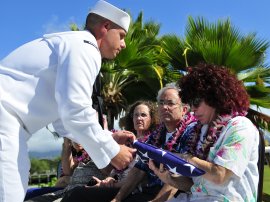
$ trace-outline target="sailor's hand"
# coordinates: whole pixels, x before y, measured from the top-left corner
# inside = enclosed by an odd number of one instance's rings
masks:
[[[124,145],[120,145],[120,150],[118,154],[111,160],[111,163],[116,169],[121,170],[127,167],[133,159],[133,156],[135,156],[136,150],[136,149],[131,148]]]
[[[122,131],[118,131],[112,134],[113,137],[115,141],[119,144],[127,144],[127,145],[131,143],[133,143],[133,142],[136,138],[136,137],[132,132],[124,130],[120,130]]]

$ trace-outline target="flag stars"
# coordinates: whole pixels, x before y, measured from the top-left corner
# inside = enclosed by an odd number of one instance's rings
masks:
[[[190,164],[184,164],[184,166],[190,167],[190,172],[192,173],[195,168],[196,167]]]
[[[163,157],[166,153],[167,154],[168,153],[163,150],[159,149],[156,150],[159,151],[160,151]]]
[[[172,168],[168,165],[167,166],[169,169],[169,171],[175,174],[179,174],[176,169],[176,167]]]

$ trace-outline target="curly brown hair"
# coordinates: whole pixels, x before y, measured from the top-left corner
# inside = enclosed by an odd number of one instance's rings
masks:
[[[183,103],[190,103],[198,98],[203,100],[210,106],[216,109],[216,112],[220,115],[229,114],[233,112],[245,113],[249,107],[249,96],[244,86],[242,81],[238,80],[236,76],[230,72],[228,68],[221,66],[210,64],[202,64],[196,65],[198,66],[188,68],[188,73],[179,80],[177,84],[181,90],[179,93]]]
[[[133,115],[135,108],[139,105],[144,105],[148,107],[151,119],[151,122],[149,130],[151,131],[155,129],[159,122],[158,120],[157,111],[157,107],[155,103],[151,101],[141,100],[139,100],[132,104],[127,111],[125,116],[120,119],[119,123],[120,127],[132,132],[136,134],[136,132],[134,128],[133,119]]]

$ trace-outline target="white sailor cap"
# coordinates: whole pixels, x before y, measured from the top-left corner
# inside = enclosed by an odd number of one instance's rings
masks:
[[[128,32],[128,30],[130,22],[130,18],[129,14],[118,8],[105,1],[101,0],[99,0],[95,5],[90,11],[90,13],[94,13],[107,19],[113,22],[121,27],[127,32]]]

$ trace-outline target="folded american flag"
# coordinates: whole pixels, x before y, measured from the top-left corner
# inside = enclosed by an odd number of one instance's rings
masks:
[[[166,169],[175,174],[180,174],[180,175],[192,177],[193,176],[199,176],[204,174],[205,172],[177,156],[170,152],[156,147],[152,145],[135,140],[133,144],[133,147],[137,149],[137,153],[141,160],[145,163],[147,163],[150,159],[154,160],[154,162],[158,163],[162,163]]]

